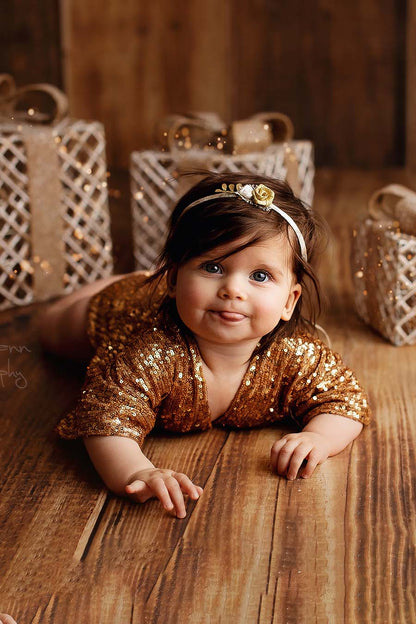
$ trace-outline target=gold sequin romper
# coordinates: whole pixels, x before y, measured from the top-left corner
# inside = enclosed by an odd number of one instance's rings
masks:
[[[74,410],[62,419],[57,428],[58,434],[67,439],[97,435],[114,435],[131,437],[141,445],[147,434],[156,427],[174,432],[203,431],[213,426],[242,428],[274,423],[290,415],[301,427],[319,413],[331,413],[347,417],[367,424],[370,419],[366,396],[352,371],[344,365],[340,357],[319,340],[307,334],[276,340],[264,354],[253,356],[238,391],[224,414],[212,421],[209,409],[201,359],[196,341],[173,323],[167,328],[159,309],[162,290],[149,300],[149,287],[141,287],[143,277],[132,275],[110,285],[92,298],[89,308],[88,335],[96,353],[89,366],[81,396]]]

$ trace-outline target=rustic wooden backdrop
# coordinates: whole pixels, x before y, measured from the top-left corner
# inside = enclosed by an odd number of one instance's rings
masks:
[[[317,164],[374,167],[404,164],[406,142],[409,161],[416,162],[415,29],[415,0],[278,0],[124,0],[109,0],[104,4],[99,0],[1,0],[7,18],[0,21],[2,71],[13,72],[19,83],[44,80],[63,86],[69,94],[72,115],[101,119],[106,125],[109,163],[114,166],[127,166],[130,151],[153,145],[155,122],[166,113],[193,110],[215,110],[228,121],[244,117],[261,110],[281,110],[293,118],[297,137],[310,138],[316,144]],[[406,46],[409,62],[406,66]]]

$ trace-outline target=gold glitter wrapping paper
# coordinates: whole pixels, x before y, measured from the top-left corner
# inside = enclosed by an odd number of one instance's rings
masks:
[[[92,299],[90,306],[89,336],[97,351],[88,368],[86,380],[79,400],[74,410],[62,419],[57,428],[58,434],[67,439],[96,435],[115,435],[133,438],[141,445],[147,434],[155,427],[174,432],[203,431],[215,426],[237,428],[253,427],[277,422],[290,415],[302,426],[319,413],[333,413],[368,424],[370,417],[366,396],[352,371],[344,365],[340,357],[321,342],[308,334],[275,341],[266,353],[252,358],[240,387],[225,413],[213,422],[210,416],[206,387],[202,374],[202,364],[197,344],[193,338],[182,334],[178,327],[165,330],[158,308],[159,295],[149,302],[146,289],[140,289],[142,277],[131,276],[111,285]]]

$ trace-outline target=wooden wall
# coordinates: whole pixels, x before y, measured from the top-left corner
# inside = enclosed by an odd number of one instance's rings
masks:
[[[298,136],[314,140],[318,164],[347,166],[378,167],[404,164],[406,102],[406,0],[230,0],[109,0],[104,4],[98,0],[59,0],[43,0],[37,4],[28,0],[13,0],[15,18],[24,24],[26,17],[21,4],[31,5],[31,18],[25,27],[30,39],[20,36],[17,41],[9,41],[6,60],[19,79],[61,79],[69,95],[72,115],[101,119],[106,125],[109,162],[114,166],[126,166],[131,150],[152,146],[156,121],[169,112],[193,110],[215,110],[227,121],[244,117],[261,110],[280,110],[292,116]],[[48,21],[56,19],[54,36],[34,36],[33,29],[49,34]],[[26,47],[25,62],[16,50]],[[62,41],[57,43],[55,34],[60,32]]]
[[[408,0],[407,25],[407,45],[406,66],[407,70],[406,93],[406,164],[414,175],[416,172],[416,0]]]
[[[62,59],[60,49],[60,35],[59,0],[0,0],[0,73],[9,73],[14,75],[19,85],[35,82],[49,82],[62,87]]]

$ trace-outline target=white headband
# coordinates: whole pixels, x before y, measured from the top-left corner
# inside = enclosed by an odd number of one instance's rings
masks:
[[[299,244],[303,261],[307,263],[307,251],[304,238],[299,228],[293,219],[284,211],[273,203],[275,192],[263,184],[255,185],[247,184],[243,186],[242,184],[228,184],[230,185],[223,184],[221,189],[216,189],[215,194],[203,197],[189,204],[183,211],[180,217],[191,208],[209,200],[224,197],[237,196],[246,202],[261,209],[266,212],[274,211],[280,215],[291,227],[296,234]]]

